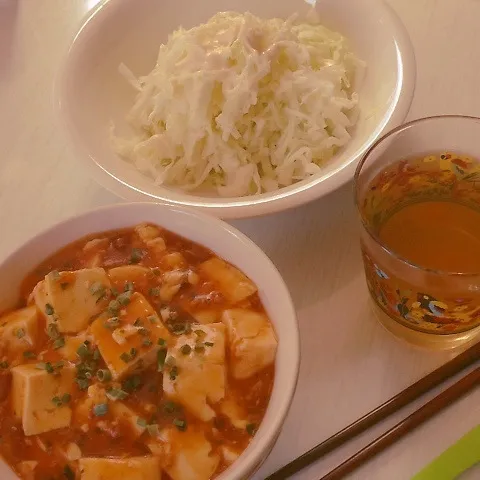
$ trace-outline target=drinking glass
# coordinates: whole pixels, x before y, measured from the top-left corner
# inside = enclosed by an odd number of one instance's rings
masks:
[[[377,141],[368,151],[356,170],[354,183],[356,204],[361,221],[361,247],[367,283],[376,316],[385,327],[397,336],[417,345],[433,348],[451,348],[470,341],[475,341],[480,335],[480,272],[443,271],[424,268],[407,258],[403,258],[392,250],[380,240],[379,229],[385,219],[394,212],[414,202],[431,200],[456,201],[480,211],[480,118],[461,116],[447,115],[416,120],[398,127]],[[413,160],[423,159],[419,164]]]

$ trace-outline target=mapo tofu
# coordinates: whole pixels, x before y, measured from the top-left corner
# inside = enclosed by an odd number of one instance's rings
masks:
[[[277,343],[275,332],[259,298],[255,284],[237,268],[203,247],[154,225],[141,224],[134,228],[96,234],[73,243],[39,264],[24,281],[18,308],[0,315],[0,453],[21,479],[101,480],[115,478],[126,480],[206,480],[217,476],[238,458],[253,437],[266,411],[274,380],[274,365]]]

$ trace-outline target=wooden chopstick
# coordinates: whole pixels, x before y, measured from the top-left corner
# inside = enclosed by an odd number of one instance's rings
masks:
[[[319,480],[339,480],[344,478],[348,474],[407,434],[439,412],[450,405],[472,389],[480,386],[480,367],[478,367],[460,380],[442,392],[392,428],[359,451]]]
[[[451,360],[424,377],[364,416],[294,460],[270,475],[266,480],[281,480],[286,479],[333,450],[354,438],[369,428],[410,403],[432,389],[471,365],[480,358],[480,341]]]

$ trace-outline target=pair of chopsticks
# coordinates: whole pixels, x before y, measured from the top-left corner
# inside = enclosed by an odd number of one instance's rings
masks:
[[[361,418],[272,474],[265,480],[281,480],[288,478],[333,450],[354,438],[371,427],[426,393],[473,364],[480,359],[480,341],[453,359],[424,377]],[[463,378],[445,390],[355,454],[319,480],[334,480],[341,479],[374,456],[388,447],[421,424],[448,406],[474,388],[480,385],[480,367],[477,367]]]

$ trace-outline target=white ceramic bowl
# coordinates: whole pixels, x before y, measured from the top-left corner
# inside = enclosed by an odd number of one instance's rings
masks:
[[[351,179],[358,161],[366,150],[382,133],[402,123],[408,112],[413,95],[416,69],[414,55],[408,35],[398,17],[383,0],[320,0],[316,7],[325,25],[344,34],[349,39],[356,54],[367,63],[366,75],[359,88],[361,116],[350,143],[335,156],[322,173],[276,192],[241,198],[216,198],[196,196],[181,191],[153,185],[152,180],[141,174],[113,152],[110,144],[108,127],[111,120],[125,132],[125,115],[133,104],[135,92],[118,72],[118,66],[122,61],[136,74],[147,74],[154,66],[160,44],[166,40],[169,33],[181,26],[188,28],[206,21],[216,12],[230,10],[242,12],[248,11],[262,17],[287,17],[296,12],[307,12],[311,7],[303,0],[260,1],[256,0],[205,0],[201,1],[181,0],[111,0],[102,4],[90,15],[73,41],[60,74],[57,91],[61,122],[66,127],[81,162],[90,168],[93,176],[99,183],[121,197],[130,200],[158,200],[201,208],[223,218],[235,218],[253,216],[279,211],[314,200],[337,188]]]
[[[133,226],[144,221],[155,223],[191,240],[209,248],[222,258],[237,266],[257,284],[260,297],[275,328],[279,341],[275,367],[275,381],[270,401],[263,421],[250,445],[236,462],[219,476],[218,480],[238,480],[250,477],[270,452],[280,431],[293,397],[297,380],[300,359],[298,326],[294,307],[288,290],[276,268],[269,259],[254,243],[241,233],[222,221],[194,210],[170,205],[145,202],[141,203],[122,204],[97,209],[77,216],[57,224],[36,236],[21,247],[0,264],[0,311],[14,307],[19,299],[19,289],[22,279],[43,259],[69,243],[91,233]],[[0,480],[10,480],[16,478],[0,459]]]

